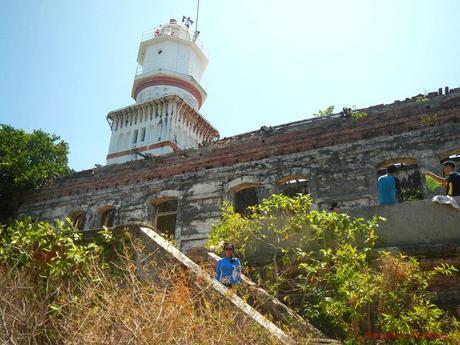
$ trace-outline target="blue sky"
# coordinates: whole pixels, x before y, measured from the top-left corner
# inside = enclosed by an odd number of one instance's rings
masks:
[[[210,60],[205,76],[208,96],[201,112],[225,137],[257,129],[264,125],[273,125],[308,118],[319,109],[332,105],[338,110],[345,106],[363,107],[390,102],[447,86],[460,88],[460,0],[348,0],[296,0],[273,1],[267,0],[200,0],[199,30]],[[69,165],[77,171],[105,163],[111,133],[105,117],[109,111],[134,103],[130,96],[136,65],[137,50],[142,32],[183,15],[195,17],[196,1],[137,0],[129,1],[116,0],[80,1],[56,0],[2,0],[0,4],[0,121],[28,131],[38,128],[61,136],[70,146]]]

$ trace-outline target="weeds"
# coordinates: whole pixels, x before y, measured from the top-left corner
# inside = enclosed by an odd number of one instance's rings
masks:
[[[128,237],[122,245],[113,243],[113,237],[108,236],[105,249],[116,248],[116,253],[107,254],[100,244],[91,243],[91,248],[98,249],[86,252],[84,264],[79,263],[77,271],[73,266],[66,266],[58,277],[46,276],[46,265],[26,264],[19,266],[16,260],[6,260],[5,255],[0,264],[0,343],[15,344],[277,344],[276,340],[269,339],[267,332],[244,315],[234,306],[182,267],[166,260],[158,260],[158,256],[154,254],[142,262],[135,259],[141,255],[145,256],[144,249]],[[75,240],[71,248],[78,252],[89,245]],[[2,239],[12,235],[17,226],[3,228]],[[17,258],[24,248],[18,247],[14,249],[12,258]],[[37,248],[33,240],[27,242],[27,249]],[[49,234],[50,245],[55,238]],[[73,275],[68,274],[67,269],[73,269]],[[30,229],[38,229],[30,223]],[[4,241],[1,248],[8,246]],[[28,250],[27,257],[33,257]],[[41,274],[36,273],[39,266]],[[107,257],[113,258],[107,262]]]

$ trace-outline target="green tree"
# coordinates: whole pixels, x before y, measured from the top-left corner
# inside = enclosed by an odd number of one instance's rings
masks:
[[[26,133],[24,130],[16,129],[9,125],[1,124],[0,127],[0,220],[13,216],[18,205],[18,197],[21,193],[41,187],[48,180],[55,177],[67,174],[70,170],[67,164],[68,148],[68,144],[61,140],[60,137],[53,134],[48,134],[41,130],[36,130],[31,133]]]

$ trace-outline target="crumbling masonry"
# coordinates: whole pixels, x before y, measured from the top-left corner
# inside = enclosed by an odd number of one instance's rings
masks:
[[[262,126],[259,130],[207,143],[197,148],[178,151],[160,156],[87,170],[54,181],[35,193],[23,197],[19,214],[47,220],[70,217],[81,230],[95,229],[105,225],[117,225],[135,221],[146,222],[175,237],[178,248],[185,252],[204,245],[212,225],[220,221],[220,208],[224,200],[232,201],[239,212],[273,193],[310,193],[315,200],[314,208],[326,209],[336,202],[340,209],[353,215],[369,217],[376,213],[387,217],[389,221],[379,228],[380,245],[392,251],[401,251],[418,257],[423,267],[429,268],[442,262],[450,263],[460,268],[460,237],[458,230],[460,211],[434,205],[428,200],[402,204],[396,207],[372,207],[376,202],[376,178],[389,163],[399,163],[399,175],[408,191],[418,189],[426,200],[432,196],[421,183],[421,170],[439,171],[440,162],[449,159],[460,160],[460,88],[443,93],[441,89],[436,93],[414,97],[388,105],[379,105],[359,110],[368,114],[360,120],[338,114],[271,127]],[[431,286],[434,293],[433,300],[460,316],[460,275],[440,277]],[[144,117],[144,121],[167,121],[168,113],[164,112],[151,117]]]
[[[336,202],[342,210],[376,205],[376,181],[379,170],[391,162],[406,165],[407,185],[417,184],[426,199],[432,195],[420,184],[420,171],[424,169],[439,171],[439,162],[460,153],[460,89],[451,89],[446,93],[440,88],[439,92],[395,102],[388,105],[377,105],[362,110],[368,116],[358,119],[337,114],[321,118],[316,118],[270,127],[263,126],[258,130],[207,143],[197,148],[178,151],[161,156],[86,170],[55,180],[40,190],[24,197],[19,213],[47,220],[71,216],[81,230],[100,228],[103,224],[114,225],[135,221],[148,222],[175,237],[178,247],[183,251],[204,245],[212,224],[219,222],[222,202],[230,199],[242,213],[246,205],[253,204],[274,193],[309,192],[315,201],[314,207],[326,209]],[[146,117],[141,121],[167,121],[168,113],[161,113],[151,117]]]

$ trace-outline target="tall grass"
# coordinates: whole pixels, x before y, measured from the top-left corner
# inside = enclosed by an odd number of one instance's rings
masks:
[[[166,261],[159,264],[153,258],[145,261],[141,268],[134,258],[133,252],[125,247],[108,263],[95,254],[85,269],[69,277],[42,277],[29,265],[20,268],[6,262],[0,263],[0,344],[185,344],[278,344],[277,340],[270,337],[269,333],[243,314],[233,305],[179,265]]]

